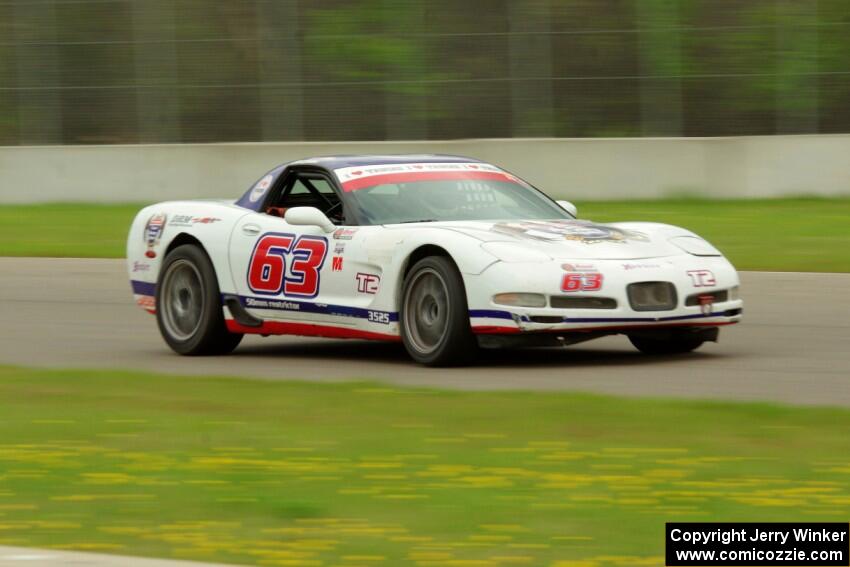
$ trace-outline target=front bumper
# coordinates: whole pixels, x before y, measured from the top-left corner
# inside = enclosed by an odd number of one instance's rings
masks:
[[[684,256],[641,260],[595,260],[574,264],[561,260],[539,263],[496,263],[477,276],[466,276],[472,330],[478,335],[530,333],[591,333],[596,335],[676,327],[715,327],[737,323],[742,319],[743,301],[735,296],[705,305],[686,305],[687,298],[693,295],[736,289],[740,282],[736,271],[725,258]],[[674,309],[654,311],[636,311],[631,306],[627,292],[628,284],[659,280],[672,283],[676,287],[677,298]],[[597,291],[562,292],[561,283],[565,271],[564,264],[603,275],[603,284]],[[614,309],[567,309],[551,307],[551,297],[603,297],[617,300]],[[515,307],[493,303],[493,295],[517,292],[544,294],[549,300],[546,307]],[[704,278],[695,278],[694,273],[711,275]]]

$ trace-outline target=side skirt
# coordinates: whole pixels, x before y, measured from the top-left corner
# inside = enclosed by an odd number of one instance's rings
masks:
[[[401,340],[400,336],[350,328],[299,322],[264,321],[258,326],[247,326],[233,319],[227,319],[226,324],[229,331],[235,333],[269,335],[291,335],[317,337],[332,338],[361,339],[397,342]]]

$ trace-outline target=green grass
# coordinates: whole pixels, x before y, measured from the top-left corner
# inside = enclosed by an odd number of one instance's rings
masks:
[[[832,199],[800,198],[799,199],[727,200],[712,201],[692,199],[632,202],[600,202],[579,204],[579,216],[603,222],[631,220],[661,222],[682,226],[699,234],[717,246],[740,270],[754,270],[838,272],[850,272],[850,199]]]
[[[726,200],[672,199],[653,201],[579,202],[580,217],[603,222],[633,220],[663,222],[682,226],[697,232],[719,247],[739,269],[751,270],[804,271],[850,271],[850,199],[799,198],[767,200]],[[0,256],[123,257],[128,227],[139,205],[86,205],[54,204],[52,205],[0,206]]]
[[[460,392],[394,388],[369,384],[319,384],[177,377],[111,372],[39,371],[0,367],[0,544],[54,547],[215,561],[291,565],[595,565],[662,565],[664,521],[847,521],[850,510],[850,411],[711,402],[638,400],[562,393]]]
[[[143,205],[57,204],[38,205],[0,205],[0,256],[80,257],[117,258],[125,256],[127,237],[132,220]]]

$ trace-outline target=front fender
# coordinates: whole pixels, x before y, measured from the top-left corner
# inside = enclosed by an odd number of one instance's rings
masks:
[[[411,256],[419,249],[426,246],[433,246],[444,250],[453,260],[462,274],[480,274],[489,266],[498,261],[496,257],[482,250],[479,240],[448,229],[436,227],[420,227],[406,231],[387,231],[377,234],[369,239],[366,244],[366,249],[370,259],[374,259],[378,263],[384,262],[394,264],[404,271]]]

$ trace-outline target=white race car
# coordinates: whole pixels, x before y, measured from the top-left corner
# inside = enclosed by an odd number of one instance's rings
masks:
[[[431,366],[469,362],[480,347],[568,345],[612,334],[625,334],[640,351],[655,354],[688,352],[718,337],[718,327],[741,321],[738,273],[716,248],[690,231],[670,225],[638,222],[603,224],[577,219],[575,206],[562,200],[557,202],[515,176],[493,165],[462,157],[438,155],[320,157],[288,163],[267,173],[236,201],[173,201],[147,207],[138,214],[130,229],[127,252],[129,274],[136,302],[156,316],[161,335],[172,349],[184,355],[221,354],[234,350],[244,334],[293,335],[402,341],[412,359]]]

